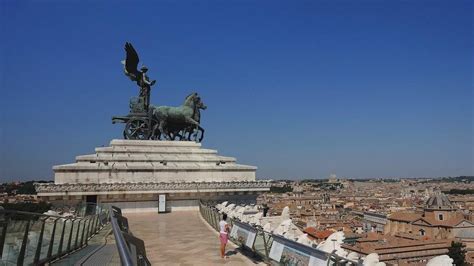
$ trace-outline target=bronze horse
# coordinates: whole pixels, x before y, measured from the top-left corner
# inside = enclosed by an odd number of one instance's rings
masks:
[[[197,93],[189,94],[182,105],[178,107],[162,106],[157,107],[152,105],[150,107],[153,113],[153,117],[159,122],[155,126],[154,132],[159,131],[159,134],[154,134],[158,139],[162,136],[168,140],[173,140],[177,137],[182,140],[186,138],[186,134],[188,134],[187,138],[189,141],[194,133],[197,139],[198,132],[201,131],[201,136],[198,141],[202,140],[204,136],[204,130],[200,125],[200,109],[206,110],[207,106],[202,101],[200,97]]]

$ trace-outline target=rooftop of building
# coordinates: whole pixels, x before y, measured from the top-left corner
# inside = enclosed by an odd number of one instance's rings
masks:
[[[218,233],[211,228],[201,217],[198,211],[178,211],[174,212],[161,214],[155,213],[146,213],[126,214],[133,234],[144,241],[147,253],[147,257],[153,265],[215,265],[219,264],[234,265],[252,265],[259,264],[259,262],[255,262],[240,253],[236,246],[229,242],[227,249],[227,254],[230,258],[225,260],[220,257],[219,252],[220,243],[218,237]]]
[[[222,264],[229,265],[256,265],[263,264],[259,261],[254,261],[241,253],[239,248],[229,241],[226,250],[227,259],[221,259],[219,252],[220,243],[217,232],[210,227],[197,211],[176,211],[168,213],[128,213],[124,214],[128,221],[128,225],[134,236],[144,241],[146,252],[146,256],[152,265],[218,265]],[[113,234],[104,234],[89,244],[86,248],[61,259],[52,265],[70,265],[80,263],[80,265],[118,265],[120,261]]]
[[[449,239],[445,240],[428,240],[411,238],[413,239],[402,236],[393,236],[374,233],[367,233],[364,237],[360,238],[353,245],[345,244],[341,246],[348,250],[367,255],[371,253],[378,253],[382,261],[391,260],[397,258],[399,259],[408,258],[412,256],[416,256],[416,253],[421,254],[420,252],[427,256],[434,256],[446,253],[447,249],[450,245],[452,240]]]
[[[389,215],[388,219],[394,221],[400,221],[408,223],[414,223],[428,226],[451,227],[457,226],[463,222],[466,222],[468,227],[474,226],[473,224],[465,219],[464,214],[458,211],[449,211],[449,215],[444,216],[440,220],[439,214],[431,211],[419,212],[408,212],[404,211],[396,212],[390,215]]]
[[[330,235],[334,233],[334,230],[318,230],[314,227],[308,227],[304,229],[303,232],[308,234],[311,237],[315,239],[322,240],[323,240],[329,237]]]
[[[440,192],[435,192],[435,193],[431,195],[425,203],[425,209],[428,210],[450,210],[455,209],[453,205],[446,195]]]

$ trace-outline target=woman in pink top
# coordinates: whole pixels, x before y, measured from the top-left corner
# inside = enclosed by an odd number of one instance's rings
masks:
[[[223,258],[227,258],[229,257],[225,256],[225,248],[228,241],[228,235],[230,232],[230,225],[226,222],[227,218],[227,214],[223,213],[223,215],[222,219],[219,223],[220,228],[220,232],[219,236],[220,240],[220,247],[221,257]]]

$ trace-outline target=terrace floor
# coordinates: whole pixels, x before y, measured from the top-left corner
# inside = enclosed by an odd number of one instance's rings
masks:
[[[152,213],[127,213],[123,215],[128,218],[129,223],[129,227],[134,236],[144,240],[148,259],[154,265],[219,265],[223,264],[228,265],[254,265],[259,263],[254,261],[240,253],[232,243],[228,243],[226,251],[229,258],[225,259],[220,258],[218,233],[209,226],[201,217],[198,211],[178,211],[164,214]]]

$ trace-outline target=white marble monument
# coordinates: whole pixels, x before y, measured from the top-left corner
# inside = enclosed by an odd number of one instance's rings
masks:
[[[201,144],[188,141],[157,141],[123,140],[116,139],[111,141],[110,147],[100,147],[95,149],[95,154],[76,156],[76,163],[54,166],[55,178],[55,184],[76,183],[95,183],[100,184],[104,183],[151,182],[211,182],[246,181],[255,181],[255,173],[257,167],[237,164],[235,158],[217,155],[217,150],[205,149],[201,148]]]
[[[172,210],[198,208],[198,200],[243,200],[256,198],[257,194],[269,190],[270,185],[269,181],[256,181],[255,173],[257,168],[252,166],[237,164],[235,158],[218,155],[216,150],[202,148],[200,143],[185,141],[122,140],[116,139],[111,141],[110,147],[99,147],[95,149],[95,154],[76,156],[76,163],[54,166],[55,180],[54,184],[36,184],[36,189],[39,197],[54,203],[67,203],[72,204],[82,201],[90,201],[110,203],[123,208],[125,212],[158,211],[158,196],[165,194],[167,199],[167,206]]]

